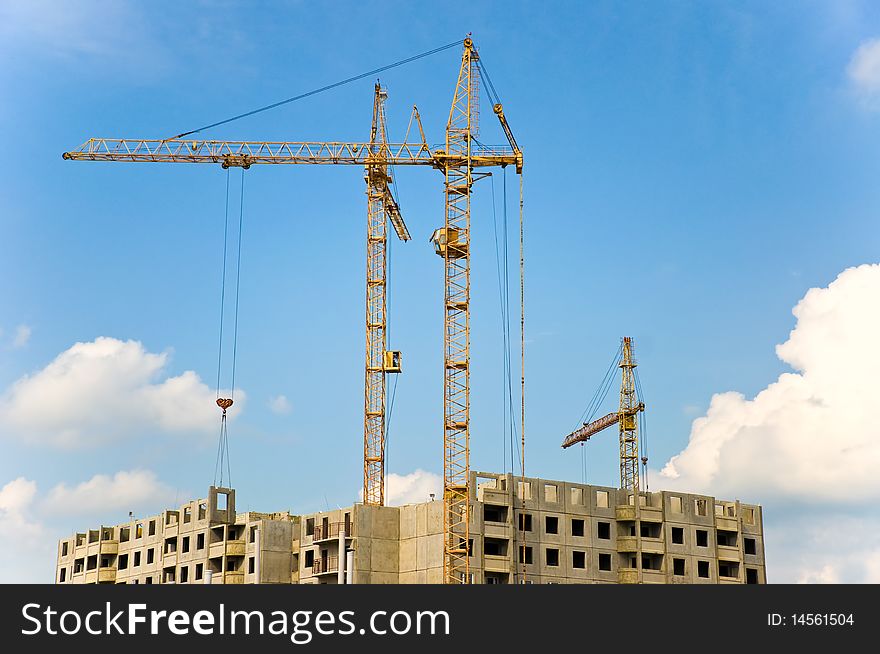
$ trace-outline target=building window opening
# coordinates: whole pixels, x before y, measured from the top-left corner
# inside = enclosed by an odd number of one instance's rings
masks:
[[[708,531],[706,530],[696,529],[696,545],[699,547],[708,547]]]
[[[610,529],[610,522],[598,521],[597,524],[597,538],[605,540],[610,540],[611,536]]]
[[[575,569],[586,569],[586,553],[583,551],[578,551],[576,550],[572,552],[572,567]]]
[[[584,537],[585,533],[585,521],[582,519],[572,519],[571,524],[571,528],[572,536],[577,537]]]
[[[558,534],[558,518],[553,516],[545,516],[545,530],[547,534]]]

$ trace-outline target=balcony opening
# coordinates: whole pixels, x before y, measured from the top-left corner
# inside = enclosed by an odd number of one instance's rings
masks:
[[[555,548],[547,548],[545,554],[546,561],[546,565],[552,567],[559,567],[559,549]]]
[[[744,553],[748,555],[757,555],[756,539],[745,537],[744,540]]]
[[[708,530],[696,529],[696,546],[701,547],[708,547]]]
[[[680,527],[671,527],[671,539],[673,544],[677,544],[684,545],[684,528]]]
[[[211,528],[209,535],[209,544],[222,543],[225,539],[225,531],[223,525]]]
[[[719,577],[728,578],[739,578],[739,563],[723,561],[719,561],[718,566],[718,571]]]
[[[575,569],[586,569],[586,552],[576,550],[572,552],[572,567]]]
[[[758,577],[758,570],[753,568],[746,568],[746,584],[759,584]]]
[[[673,574],[676,576],[685,576],[686,572],[685,563],[685,559],[677,558],[673,558]]]
[[[558,534],[558,517],[550,516],[545,516],[545,532],[548,534]]]
[[[610,523],[603,521],[597,521],[597,539],[610,540],[611,538]]]
[[[243,532],[243,527],[237,527],[230,526],[227,531],[227,540],[231,541],[240,539]]]
[[[737,547],[737,532],[733,531],[719,530],[716,531],[717,543],[720,546],[733,547]]]
[[[212,574],[221,574],[223,571],[223,557],[216,557],[208,560],[208,570],[210,570]]]
[[[86,560],[86,570],[93,570],[97,568],[97,555],[91,555]]]
[[[508,519],[508,507],[499,505],[485,504],[484,507],[484,522],[489,522],[506,523]]]
[[[662,554],[653,554],[642,553],[642,569],[650,571],[658,571],[662,570],[663,556]]]
[[[657,539],[661,538],[662,530],[662,523],[648,522],[642,521],[640,524],[640,533],[642,538],[650,538]]]
[[[519,554],[519,560],[520,564],[532,565],[533,561],[533,548],[529,546],[518,546]]]
[[[165,525],[168,526],[177,524],[179,520],[179,511],[166,511],[165,516]]]
[[[177,548],[177,537],[165,538],[164,549],[164,554],[168,555],[172,554],[176,554]]]
[[[242,571],[243,565],[243,557],[226,557],[226,570],[229,572],[238,572]]]
[[[698,577],[703,578],[709,578],[710,576],[709,561],[698,561]]]
[[[532,532],[532,514],[524,514],[520,513],[522,514],[518,514],[518,530],[523,531]]]
[[[98,530],[90,530],[88,533],[88,542],[91,543],[97,542],[99,539],[99,534]]]
[[[80,558],[75,560],[74,565],[74,574],[78,574],[83,572],[84,566],[84,559]]]
[[[600,553],[598,556],[598,567],[600,571],[612,571],[611,553]]]
[[[505,584],[509,584],[509,576],[507,573],[491,572],[487,572],[484,577],[485,581],[485,584],[490,585]]]
[[[103,568],[107,568],[112,567],[112,557],[108,556],[103,556],[105,557],[101,557],[100,567]]]
[[[573,537],[584,537],[585,533],[585,521],[582,519],[571,519],[571,532]]]
[[[175,583],[176,579],[175,568],[171,567],[172,568],[164,568],[163,573],[162,583]]]
[[[489,538],[484,538],[484,555],[489,556],[498,556],[503,557],[507,556],[509,542],[507,539]]]

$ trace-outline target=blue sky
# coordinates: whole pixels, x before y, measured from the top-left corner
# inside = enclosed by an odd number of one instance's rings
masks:
[[[0,397],[18,402],[21,388],[72,346],[105,337],[142,344],[126,353],[149,387],[192,371],[184,397],[202,397],[215,381],[226,172],[215,166],[73,163],[59,156],[91,137],[167,137],[473,35],[525,156],[527,475],[581,481],[581,453],[558,448],[587,404],[623,334],[635,337],[648,412],[651,466],[657,470],[688,446],[694,419],[706,415],[713,395],[733,390],[751,398],[792,368],[775,353],[797,323],[791,311],[811,288],[827,287],[846,268],[877,262],[880,140],[874,67],[856,68],[859,47],[880,36],[880,7],[866,2],[469,3],[465,17],[440,3],[308,3],[302,2],[78,3],[74,6],[5,0],[0,6],[0,134],[7,154],[0,159]],[[365,201],[362,169],[278,166],[247,171],[237,381],[247,398],[229,429],[233,479],[242,509],[310,511],[355,502],[361,484]],[[0,486],[20,479],[18,501],[7,500],[5,521],[51,539],[100,521],[110,523],[203,493],[212,480],[219,410],[212,407],[174,417],[174,388],[151,404],[125,396],[135,406],[112,422],[126,392],[102,372],[107,388],[70,402],[45,391],[45,406],[0,423]],[[434,170],[397,170],[399,198],[413,241],[391,244],[391,345],[405,354],[390,429],[389,473],[442,472],[442,267],[426,238],[443,222],[442,179]],[[502,224],[504,172],[477,185],[473,209],[472,468],[503,470],[503,358],[493,211]],[[211,138],[360,141],[369,135],[373,80],[368,79],[208,132]],[[383,74],[391,139],[402,138],[413,102],[419,107],[429,142],[440,143],[461,55],[455,48]],[[818,501],[770,486],[735,481],[718,484],[740,499],[768,504],[767,532],[778,525],[770,580],[865,580],[870,572],[804,551],[802,569],[782,562],[781,545]],[[617,484],[616,440],[611,432],[589,443],[588,482]],[[132,481],[137,487],[127,502],[76,503],[62,515],[48,500]],[[507,170],[511,294],[517,290],[517,177]],[[482,142],[503,143],[503,136],[484,99]],[[52,434],[68,417],[80,430],[67,440]],[[38,560],[23,578],[46,580]],[[230,179],[236,201],[239,170]],[[838,504],[831,515],[851,519]]]

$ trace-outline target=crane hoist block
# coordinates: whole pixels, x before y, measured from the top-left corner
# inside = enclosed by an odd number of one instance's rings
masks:
[[[402,373],[401,362],[401,351],[384,351],[383,371],[387,373]]]

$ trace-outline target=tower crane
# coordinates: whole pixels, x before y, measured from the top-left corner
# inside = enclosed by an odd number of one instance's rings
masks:
[[[500,102],[492,106],[510,145],[488,147],[477,142],[479,116],[479,56],[470,35],[464,39],[461,63],[446,128],[445,149],[430,149],[423,135],[420,143],[387,143],[381,88],[376,90],[371,142],[248,141],[185,139],[126,139],[92,138],[76,149],[62,154],[65,160],[188,163],[216,163],[224,168],[271,164],[365,165],[368,190],[367,337],[364,432],[364,502],[380,504],[384,501],[384,374],[400,370],[400,353],[385,350],[385,233],[387,217],[401,239],[409,236],[389,189],[388,167],[416,165],[430,166],[444,174],[445,224],[432,236],[436,252],[444,259],[444,583],[469,583],[468,541],[470,368],[470,201],[475,169],[511,165],[521,174],[524,156],[513,136]]]
[[[562,443],[562,448],[567,448],[577,443],[586,442],[594,435],[616,424],[619,426],[620,471],[620,489],[630,489],[636,496],[640,488],[639,471],[639,456],[638,413],[645,411],[645,405],[637,396],[634,370],[637,366],[633,351],[633,342],[631,337],[623,337],[619,366],[621,372],[620,402],[618,411],[610,413],[598,419],[585,424],[568,435]]]

